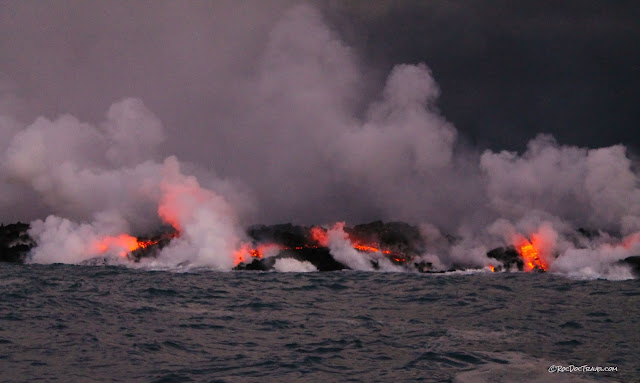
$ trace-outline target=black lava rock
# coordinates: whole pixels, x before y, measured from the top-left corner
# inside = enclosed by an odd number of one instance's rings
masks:
[[[290,223],[284,223],[286,224],[268,225],[255,225],[250,227],[247,231],[248,236],[257,243],[276,243],[283,246],[294,248],[309,245],[310,239],[310,229],[303,226],[294,225]]]
[[[636,277],[640,277],[640,255],[635,255],[637,256],[631,256],[624,259],[619,262],[630,266],[632,270]]]
[[[128,254],[128,258],[138,263],[142,258],[154,257],[158,255],[159,251],[170,243],[172,239],[178,236],[178,234],[173,228],[165,227],[155,234],[147,237],[137,237],[138,243],[145,243],[146,245],[135,250]]]
[[[425,243],[418,228],[403,222],[391,222],[385,223],[381,221],[375,221],[370,223],[356,225],[352,228],[348,227],[344,229],[354,241],[362,241],[366,243],[377,244],[380,248],[391,251],[398,254],[410,256],[419,255],[425,250]]]
[[[496,248],[492,250],[487,253],[487,257],[496,259],[496,260],[500,261],[507,270],[511,269],[514,264],[518,270],[522,271],[524,267],[524,263],[522,258],[513,246],[509,246],[507,247],[502,247]]]
[[[278,259],[287,258],[295,259],[301,262],[308,262],[314,265],[320,271],[337,271],[349,268],[334,259],[330,253],[328,248],[324,247],[305,247],[296,249],[287,249],[282,251],[276,256],[265,258],[255,258],[249,263],[242,263],[233,268],[236,270],[248,270],[267,271],[272,270],[275,263]]]
[[[14,224],[4,225],[0,225],[0,262],[24,263],[25,259],[30,250],[36,245],[32,238],[28,235],[29,225],[24,223],[19,222]]]

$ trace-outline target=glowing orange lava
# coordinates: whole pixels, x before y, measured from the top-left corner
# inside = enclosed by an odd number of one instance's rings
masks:
[[[239,249],[235,251],[233,256],[234,260],[234,265],[237,265],[246,261],[246,257],[250,255],[249,254],[253,250],[248,247],[248,245],[244,244]]]
[[[377,244],[371,244],[367,245],[356,242],[357,243],[352,245],[354,249],[364,252],[372,253],[376,252],[380,252],[384,254],[392,256],[394,261],[399,263],[406,262],[406,258],[402,257],[402,255],[394,252],[390,250],[381,250]]]
[[[519,247],[519,254],[523,257],[524,263],[525,271],[531,271],[535,270],[546,271],[547,265],[540,259],[539,252],[538,248],[534,244],[534,243],[526,239],[524,239],[523,243]]]
[[[127,234],[121,234],[117,236],[109,236],[105,237],[96,243],[95,246],[96,251],[100,254],[102,254],[108,251],[112,251],[117,252],[119,256],[126,257],[127,253],[136,250],[140,246],[138,240],[134,237]]]
[[[236,265],[250,261],[253,259],[260,259],[264,257],[266,252],[271,251],[301,250],[306,249],[317,249],[328,245],[327,233],[322,228],[314,227],[311,231],[313,240],[320,244],[318,245],[312,245],[308,244],[303,246],[289,247],[273,243],[261,244],[254,248],[246,243],[241,245],[239,249],[234,252],[234,264]],[[387,250],[382,250],[373,246],[358,244],[352,244],[353,248],[359,251],[366,252],[381,252],[384,254],[392,256],[393,261],[400,263],[405,263],[407,259],[400,254]]]
[[[126,258],[127,254],[139,249],[144,249],[148,247],[159,243],[161,240],[175,238],[179,236],[179,232],[174,232],[170,233],[164,234],[157,240],[141,240],[127,234],[122,234],[115,236],[107,236],[94,243],[93,247],[95,252],[99,254],[103,254],[107,252],[115,252],[121,257]]]
[[[367,252],[376,252],[380,251],[378,248],[371,246],[359,244],[355,244],[357,245],[353,245],[353,248],[360,251]]]
[[[255,248],[251,248],[247,243],[242,244],[240,248],[234,252],[234,264],[237,265],[245,262],[249,259],[255,258],[256,259],[260,259],[264,257],[266,253],[275,250],[279,251],[284,250],[291,249],[274,243],[260,244]],[[303,249],[301,248],[296,247],[296,249]]]

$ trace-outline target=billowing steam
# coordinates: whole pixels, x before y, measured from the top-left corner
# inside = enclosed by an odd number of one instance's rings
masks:
[[[274,269],[279,272],[308,272],[317,271],[315,266],[309,262],[302,261],[302,262],[295,259],[289,258],[282,258],[275,261]]]
[[[314,223],[381,218],[419,223],[428,248],[420,259],[444,270],[453,265],[492,267],[500,263],[486,256],[488,249],[511,245],[530,255],[528,268],[580,275],[625,278],[630,272],[616,261],[640,253],[640,175],[623,145],[594,149],[563,146],[546,134],[532,139],[524,153],[484,151],[468,148],[458,142],[458,132],[434,106],[440,93],[427,65],[398,65],[392,70],[378,96],[371,98],[365,70],[352,50],[324,23],[321,14],[310,5],[297,5],[278,14],[252,15],[261,20],[259,31],[268,30],[263,40],[251,40],[252,56],[234,48],[220,53],[221,83],[229,85],[229,92],[212,100],[211,107],[220,115],[205,126],[183,127],[191,141],[177,151],[194,162],[183,163],[170,151],[183,141],[182,131],[167,128],[140,99],[126,98],[110,106],[102,123],[92,124],[67,114],[51,119],[43,116],[23,125],[8,107],[0,108],[0,137],[7,139],[2,146],[2,205],[14,209],[30,197],[38,211],[50,214],[46,219],[32,221],[30,233],[37,242],[29,261],[78,263],[105,254],[117,258],[136,247],[132,235],[170,224],[179,234],[152,263],[157,266],[191,265],[230,270],[238,261],[238,250],[246,246],[244,224],[257,220],[272,222],[295,220]],[[372,260],[384,271],[401,270],[377,252],[359,253],[343,230],[344,224],[335,224],[325,234],[325,241],[335,259],[356,270],[372,270]],[[293,260],[277,260],[276,271],[313,271],[314,266]],[[592,238],[573,236],[578,227],[601,232]],[[235,57],[252,61],[235,72],[229,72]],[[201,139],[187,133],[192,129],[203,134]]]
[[[188,262],[197,266],[209,266],[222,270],[228,270],[235,265],[233,255],[243,235],[234,211],[224,198],[207,189],[203,189],[195,178],[181,174],[178,162],[174,157],[169,157],[164,164],[164,172],[160,186],[162,194],[158,209],[158,213],[164,222],[170,224],[180,233],[180,237],[173,241],[169,247],[163,250],[162,257],[169,262]]]
[[[631,160],[627,157],[625,148],[621,145],[604,148],[587,150],[582,148],[559,146],[551,136],[541,135],[529,142],[527,151],[520,156],[515,153],[505,152],[498,153],[486,152],[480,157],[480,166],[487,179],[487,193],[490,203],[501,216],[515,218],[522,217],[533,211],[543,214],[550,211],[556,216],[577,224],[625,233],[635,232],[640,229],[640,203],[640,178],[632,169]]]
[[[243,235],[234,210],[223,197],[210,190],[201,187],[195,177],[182,174],[179,161],[174,157],[168,157],[162,162],[153,162],[153,152],[164,136],[162,125],[140,100],[126,99],[111,106],[105,122],[96,127],[79,121],[71,116],[63,116],[53,121],[41,118],[17,133],[5,153],[4,170],[11,179],[31,187],[54,212],[66,218],[51,215],[45,221],[37,220],[32,223],[31,234],[38,244],[32,255],[32,261],[45,263],[56,262],[76,263],[102,254],[120,256],[136,248],[136,239],[123,233],[148,229],[161,222],[172,226],[182,234],[164,250],[160,261],[167,257],[173,265],[187,260],[192,265],[204,265],[229,270],[233,265],[233,252]],[[77,224],[65,217],[89,223]]]

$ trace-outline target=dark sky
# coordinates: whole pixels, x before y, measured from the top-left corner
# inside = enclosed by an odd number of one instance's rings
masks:
[[[350,3],[335,1],[326,3],[331,19],[347,39],[383,72],[396,62],[424,62],[429,65],[442,90],[440,105],[444,115],[473,140],[483,146],[494,148],[522,149],[525,142],[539,132],[552,133],[561,143],[593,147],[623,143],[636,149],[640,146],[640,3],[636,1],[578,1],[387,1],[374,8],[366,1]]]

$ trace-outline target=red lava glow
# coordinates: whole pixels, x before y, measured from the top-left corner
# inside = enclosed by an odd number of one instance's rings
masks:
[[[319,244],[319,245],[324,247],[328,246],[328,235],[326,231],[322,228],[316,226],[311,228],[311,236],[313,240]]]
[[[352,247],[358,251],[371,253],[380,252],[387,255],[391,255],[396,262],[404,262],[407,260],[399,254],[393,252],[389,250],[381,250],[377,244],[363,244],[360,240],[356,240],[349,238],[352,244]],[[327,231],[325,229],[316,226],[311,228],[311,236],[312,240],[316,242],[319,246],[323,247],[327,247],[329,240]],[[296,249],[309,248],[318,246],[306,246],[304,247],[296,247]]]
[[[234,252],[234,264],[237,265],[251,259],[262,259],[266,253],[275,249],[279,251],[289,249],[277,244],[270,243],[265,244],[261,244],[254,248],[251,247],[247,244],[243,244],[239,249]]]
[[[546,271],[548,266],[541,260],[538,246],[536,245],[537,241],[537,236],[534,234],[531,241],[525,238],[523,238],[519,241],[518,250],[524,261],[524,267],[525,271],[531,271],[535,270]]]
[[[157,244],[159,241],[147,240],[148,241],[140,240],[138,242],[138,247],[143,249],[149,247],[149,246]]]
[[[640,232],[638,232],[629,235],[622,239],[622,245],[625,249],[630,250],[640,244]]]
[[[239,249],[235,251],[233,255],[234,261],[234,265],[237,265],[241,263],[244,263],[246,260],[255,249],[251,249],[246,245],[242,245]]]
[[[140,247],[138,240],[134,237],[127,234],[121,234],[117,236],[109,236],[105,237],[96,243],[95,247],[98,253],[102,254],[108,251],[113,251],[117,252],[119,256],[126,257],[127,253],[135,250]]]
[[[266,252],[273,251],[297,250],[310,249],[317,249],[322,247],[326,247],[328,241],[327,234],[322,228],[314,227],[312,230],[312,237],[319,245],[309,245],[290,247],[280,245],[272,243],[261,244],[254,248],[247,244],[242,244],[239,249],[233,253],[234,263],[236,266],[241,263],[249,262],[253,259],[260,259],[264,257]],[[388,250],[380,250],[379,248],[372,246],[358,244],[356,245],[352,245],[354,249],[364,252],[379,252],[392,256],[392,260],[397,263],[403,263],[407,261],[406,258],[401,255]],[[326,244],[324,245],[320,245],[321,242]]]
[[[491,271],[491,272],[495,272],[495,267],[490,265],[489,267]]]
[[[406,258],[399,254],[393,252],[389,250],[383,250],[379,248],[377,244],[371,244],[367,245],[360,243],[356,242],[356,244],[352,244],[353,248],[359,251],[369,253],[380,252],[384,254],[392,256],[392,258],[395,262],[400,263],[406,262]]]
[[[97,253],[103,254],[109,251],[116,252],[119,256],[125,258],[127,254],[139,249],[144,249],[160,242],[160,240],[174,238],[178,237],[180,233],[174,232],[173,233],[165,234],[158,240],[140,240],[128,234],[122,234],[115,236],[107,236],[98,241],[94,244],[94,248]]]
[[[177,232],[173,232],[169,233],[166,233],[161,236],[160,239],[156,240],[141,240],[139,239],[137,240],[138,246],[135,250],[140,249],[144,249],[150,246],[157,244],[162,240],[177,238],[180,234]]]
[[[360,251],[367,252],[376,252],[380,251],[378,248],[371,246],[359,244],[355,244],[357,245],[353,245],[353,248]]]

